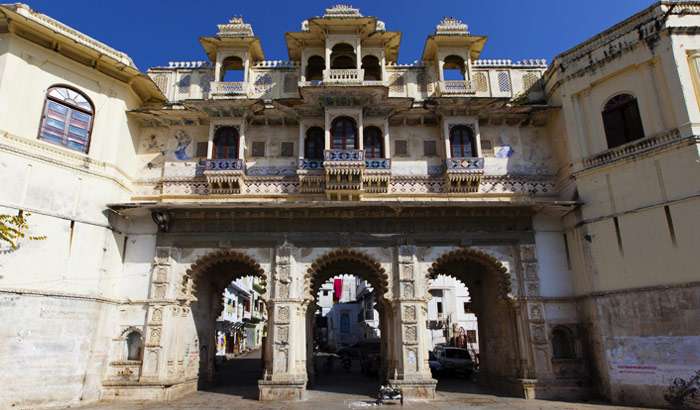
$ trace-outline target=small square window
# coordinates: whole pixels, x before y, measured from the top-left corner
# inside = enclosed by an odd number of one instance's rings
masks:
[[[208,146],[208,142],[197,142],[196,144],[195,157],[206,157],[207,155]]]
[[[263,141],[254,141],[256,142],[252,142],[252,152],[251,156],[254,157],[264,157],[265,155],[265,142]]]
[[[408,154],[408,150],[407,141],[405,140],[396,140],[395,143],[395,155],[400,156],[407,156]]]
[[[280,152],[281,152],[280,156],[283,157],[292,157],[293,155],[293,149],[294,145],[293,142],[281,142],[281,148]]]
[[[482,155],[485,156],[489,156],[489,157],[494,155],[493,150],[493,145],[491,140],[489,139],[482,139],[481,142],[481,147]]]
[[[424,141],[424,156],[437,156],[436,141]]]

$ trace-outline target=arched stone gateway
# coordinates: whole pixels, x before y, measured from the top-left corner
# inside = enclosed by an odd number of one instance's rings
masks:
[[[260,279],[259,286],[263,288],[262,299],[266,301],[269,296],[266,273],[259,263],[243,251],[231,250],[213,250],[186,264],[181,256],[182,250],[177,248],[158,248],[156,252],[151,280],[151,293],[146,312],[146,325],[143,332],[144,350],[140,375],[136,383],[141,390],[156,389],[152,396],[167,399],[209,384],[215,375],[216,335],[216,321],[224,307],[221,302],[223,291],[227,285],[239,278],[252,276]],[[109,381],[116,387],[118,383]]]
[[[395,360],[393,356],[394,349],[389,345],[395,340],[393,327],[387,325],[393,321],[390,299],[392,294],[390,289],[391,277],[378,261],[367,254],[356,250],[348,249],[343,249],[329,252],[319,258],[310,265],[304,277],[306,298],[310,304],[307,310],[306,324],[307,350],[307,374],[311,385],[315,377],[313,362],[312,324],[317,307],[316,302],[316,296],[322,284],[334,277],[340,275],[351,274],[369,282],[375,292],[379,317],[381,340],[381,365],[379,373],[381,383],[386,383],[393,373]]]
[[[544,389],[562,389],[561,382],[553,382],[550,365],[550,354],[544,336],[545,323],[543,309],[538,298],[539,281],[536,274],[537,266],[534,245],[521,245],[513,248],[520,263],[507,268],[501,261],[486,253],[475,249],[465,248],[450,251],[435,259],[427,271],[426,279],[434,279],[439,275],[451,276],[465,284],[469,291],[472,308],[478,319],[479,347],[480,357],[478,383],[524,397],[536,397],[538,392]]]

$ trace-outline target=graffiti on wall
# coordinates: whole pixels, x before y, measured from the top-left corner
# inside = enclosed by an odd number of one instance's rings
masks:
[[[659,336],[657,337],[626,337],[608,338],[606,342],[607,347],[606,351],[611,379],[617,383],[668,386],[678,378],[687,378],[695,372],[697,365],[700,361],[700,336]]]

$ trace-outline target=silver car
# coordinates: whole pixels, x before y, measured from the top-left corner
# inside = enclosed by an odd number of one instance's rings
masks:
[[[440,371],[451,372],[469,377],[472,373],[474,368],[474,364],[470,354],[466,349],[446,346],[439,346],[434,349],[435,356],[441,365]]]

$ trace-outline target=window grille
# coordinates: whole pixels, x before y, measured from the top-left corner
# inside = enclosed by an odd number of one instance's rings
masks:
[[[499,91],[502,92],[510,92],[511,90],[510,82],[509,77],[507,72],[502,72],[498,73],[498,79]]]

